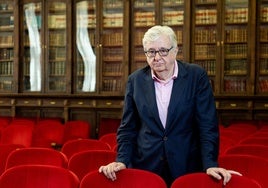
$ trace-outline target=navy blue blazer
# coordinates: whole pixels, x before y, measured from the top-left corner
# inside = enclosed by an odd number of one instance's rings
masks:
[[[213,93],[211,87],[208,77],[204,69],[197,65],[178,61],[178,77],[174,80],[168,112],[166,127],[164,129],[159,117],[156,99],[154,84],[149,66],[136,71],[129,76],[126,89],[122,120],[118,130],[118,155],[116,160],[122,162],[130,167],[153,171],[159,175],[164,162],[167,160],[173,179],[187,173],[205,170],[210,167],[214,167],[219,166],[217,162],[219,146],[219,142],[218,123]]]

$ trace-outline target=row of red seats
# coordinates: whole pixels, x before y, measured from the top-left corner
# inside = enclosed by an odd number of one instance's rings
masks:
[[[78,168],[77,171],[85,171],[95,169],[97,169],[99,166],[115,160],[116,152],[112,150],[111,146],[105,141],[94,139],[83,139],[73,139],[66,142],[63,145],[59,150],[43,147],[26,147],[22,145],[14,144],[0,144],[0,174],[9,166],[14,166],[13,163],[18,164],[26,162],[44,163],[48,163],[51,161],[54,165],[55,161],[54,159],[56,156],[56,164],[64,164],[67,166],[66,162],[72,161],[69,165],[73,168]],[[11,153],[17,154],[16,155],[14,162],[10,164],[6,164]],[[59,157],[62,157],[63,154],[67,160],[59,160]],[[93,166],[86,161],[94,161]],[[99,152],[92,153],[91,150]],[[58,154],[60,151],[61,155]],[[69,159],[73,158],[73,160]],[[102,157],[100,156],[105,155]],[[79,154],[80,155],[74,155]]]
[[[7,124],[3,124],[0,123],[0,143],[5,144],[20,144],[26,147],[32,146],[39,147],[49,147],[47,148],[55,147],[53,148],[59,147],[64,143],[69,140],[80,138],[90,138],[91,126],[88,122],[84,121],[77,120],[69,121],[63,124],[59,120],[55,119],[48,119],[36,122],[32,120],[28,119],[14,119]]]
[[[0,176],[0,187],[11,188],[18,188],[16,187],[25,188],[62,188],[60,187],[69,188],[88,188],[92,187],[105,188],[117,188],[121,187],[136,188],[144,188],[148,187],[161,188],[168,188],[161,177],[151,172],[137,169],[124,169],[117,173],[117,180],[113,181],[109,180],[97,171],[88,172],[80,181],[78,178],[73,172],[67,169],[59,167],[47,165],[20,165],[9,169]],[[222,180],[218,181],[210,177],[204,173],[192,173],[180,177],[175,180],[171,186],[171,188],[197,188],[195,187],[204,188],[219,188],[223,187]],[[257,182],[245,176],[241,176],[233,175],[233,176],[229,183],[224,188],[235,188],[239,187],[248,188],[262,188],[262,186]]]
[[[237,171],[241,173],[245,176],[253,179],[259,183],[263,187],[268,187],[268,181],[267,177],[266,172],[268,168],[268,124],[264,123],[260,124],[244,121],[245,122],[236,122],[231,124],[227,127],[220,126],[220,148],[219,165],[224,168],[233,170]]]
[[[143,188],[147,187],[162,188],[168,188],[161,177],[148,171],[133,169],[126,169],[117,173],[117,181],[111,181],[95,170],[87,173],[81,180],[72,170],[58,166],[50,165],[29,164],[27,165],[17,165],[6,170],[0,177],[0,187],[11,188],[33,188],[37,187],[42,188],[58,188],[62,187],[67,188],[86,188],[90,187],[107,188],[114,188],[123,187],[136,188],[138,187]],[[208,176],[204,173],[193,173],[177,178],[171,186],[171,188],[182,188],[180,187],[189,188],[197,187],[206,188],[208,187],[213,188],[218,188],[222,187],[222,181],[217,181]],[[231,181],[227,184],[226,188],[242,187],[247,188],[261,188],[262,186],[257,182],[245,176],[240,177],[240,176],[233,175]]]
[[[257,126],[259,125],[244,122],[242,123],[234,123],[227,127],[221,126],[220,127],[220,154],[224,154],[228,148],[239,145],[261,145],[268,146],[268,123],[267,125]]]

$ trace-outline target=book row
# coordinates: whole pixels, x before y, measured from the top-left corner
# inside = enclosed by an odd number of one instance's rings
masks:
[[[14,49],[10,48],[11,49],[4,48],[2,49],[0,49],[0,61],[12,60],[14,57]]]
[[[14,45],[14,39],[13,35],[7,34],[9,35],[1,35],[0,38],[0,47],[10,47],[10,46]]]
[[[12,61],[9,61],[5,62],[0,62],[0,75],[13,75],[13,63]]]
[[[121,91],[122,89],[123,84],[121,79],[106,79],[104,80],[103,81],[103,91]]]
[[[240,78],[241,79],[236,78],[232,79],[231,78],[229,79],[225,79],[224,82],[224,91],[227,92],[233,93],[244,92],[246,91],[246,79]]]
[[[247,74],[247,61],[245,60],[226,60],[224,68],[224,73],[225,75],[232,74],[242,75]]]
[[[268,80],[266,79],[260,79],[259,82],[258,86],[259,84],[259,91],[262,92],[268,92]]]

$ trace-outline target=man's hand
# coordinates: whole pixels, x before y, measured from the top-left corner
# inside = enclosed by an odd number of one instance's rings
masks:
[[[104,174],[105,176],[113,181],[116,180],[116,172],[120,171],[121,170],[126,168],[126,165],[124,163],[120,162],[112,162],[105,166],[101,166],[99,169],[99,172]]]
[[[230,181],[232,174],[235,174],[241,176],[243,175],[238,172],[231,170],[227,170],[223,168],[217,167],[210,167],[212,168],[208,168],[206,171],[207,174],[219,180],[223,178],[223,185],[225,185]]]

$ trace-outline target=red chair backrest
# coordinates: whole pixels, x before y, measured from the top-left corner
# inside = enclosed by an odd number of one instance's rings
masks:
[[[238,154],[251,155],[261,157],[268,159],[268,146],[258,145],[240,145],[240,144],[228,148],[225,152],[226,155],[231,154]]]
[[[23,145],[13,144],[0,144],[0,175],[5,171],[6,161],[10,153],[15,150],[19,148],[23,148],[24,147]]]
[[[39,147],[43,147],[52,148],[56,145],[61,145],[63,144],[64,128],[65,128],[63,124],[57,123],[53,124],[43,124],[36,126],[33,133],[32,146]]]
[[[71,140],[64,143],[61,149],[61,150],[67,157],[69,160],[72,155],[81,151],[92,150],[111,150],[110,146],[107,144],[99,140],[93,139],[77,139],[75,140]]]
[[[47,165],[20,165],[7,169],[0,177],[0,187],[3,188],[79,188],[79,179],[74,173],[67,169],[59,167]]]
[[[171,188],[222,188],[223,184],[222,180],[217,180],[210,176],[205,173],[192,173],[180,177],[178,178],[172,183]],[[226,188],[261,188],[261,186],[255,181],[249,178],[242,176],[232,175],[232,177],[225,187]]]
[[[75,139],[86,139],[90,138],[91,127],[89,123],[85,121],[77,120],[73,120],[71,121],[67,121],[65,124],[64,141],[64,142]]]
[[[257,181],[263,187],[268,187],[267,168],[268,170],[268,160],[264,158],[249,155],[229,154],[227,155],[223,155],[219,156],[219,166],[220,166],[227,169],[234,170],[239,172],[244,176],[251,178]]]
[[[27,147],[31,146],[33,132],[33,128],[31,126],[25,125],[17,125],[13,124],[15,125],[10,125],[5,128],[2,130],[1,141],[2,144],[18,144]]]
[[[110,145],[111,148],[115,148],[113,147],[117,145],[117,134],[115,133],[109,133],[107,134],[106,134],[100,137],[99,140],[103,141],[104,142],[105,142]]]
[[[114,162],[116,158],[116,152],[111,151],[99,150],[87,150],[89,151],[85,151],[79,152],[73,155],[69,160],[68,165],[68,169],[69,169],[75,173],[79,178],[80,180],[89,172],[97,170],[101,165],[105,165],[111,162]]]
[[[239,144],[246,144],[261,145],[268,146],[268,140],[267,136],[266,138],[261,137],[263,138],[249,137],[247,138],[246,138],[240,141]]]
[[[94,171],[87,174],[81,181],[80,188],[91,188],[89,187],[96,188],[118,188],[122,187],[133,188],[165,188],[167,187],[163,179],[159,176],[151,172],[143,170],[133,169],[124,169],[118,172],[117,173],[117,179],[114,181],[112,181],[102,174],[97,171]]]
[[[67,168],[68,160],[67,158],[62,152],[48,148],[39,148],[32,147],[28,148],[23,148],[12,151],[9,155],[6,162],[6,170],[14,166],[30,164],[50,165],[62,167]]]

